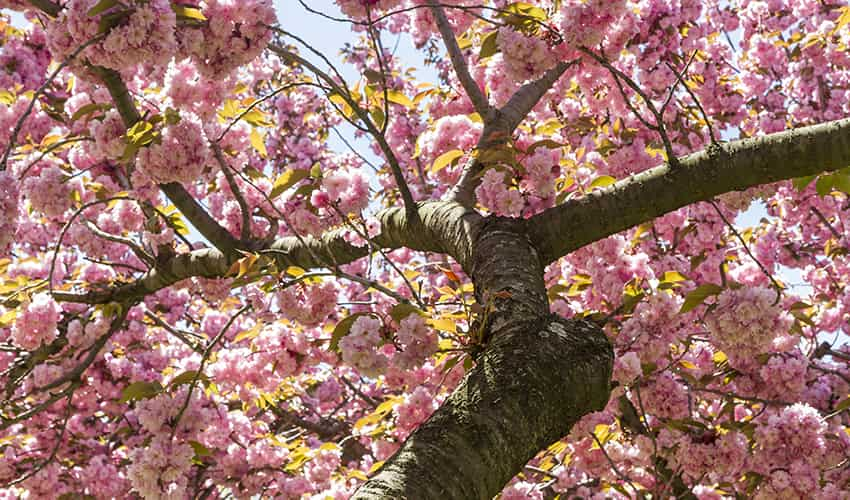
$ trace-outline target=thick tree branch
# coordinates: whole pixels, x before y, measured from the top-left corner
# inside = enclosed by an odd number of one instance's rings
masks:
[[[605,189],[599,190],[545,211],[527,221],[529,234],[540,252],[543,263],[547,264],[585,245],[687,205],[731,191],[739,191],[758,185],[835,170],[850,166],[850,118],[831,122],[713,146],[705,150],[680,158],[678,166],[663,165],[628,177]]]
[[[477,365],[437,412],[408,438],[401,450],[388,460],[381,470],[355,493],[352,499],[491,499],[536,454],[567,434],[569,430],[585,413],[604,408],[610,393],[610,378],[613,355],[610,345],[600,329],[586,322],[552,317],[499,337],[479,360]]]
[[[417,250],[438,252],[451,255],[463,265],[468,265],[472,246],[472,237],[481,223],[481,217],[457,204],[446,202],[432,202],[418,204],[418,217],[422,224],[410,222],[402,208],[392,208],[383,210],[376,215],[381,224],[381,233],[373,239],[374,243],[382,248],[397,248],[406,247]],[[216,249],[201,249],[184,254],[178,254],[149,271],[136,281],[106,290],[99,290],[82,293],[54,292],[54,298],[59,301],[95,304],[136,300],[190,277],[224,278],[234,260]],[[369,246],[354,246],[344,238],[345,230],[333,230],[320,237],[287,237],[279,239],[267,248],[258,251],[275,259],[280,267],[296,265],[303,268],[326,267],[331,263],[337,266],[351,262],[368,254]]]
[[[214,219],[205,210],[179,183],[167,183],[159,186],[162,191],[199,232],[211,243],[225,254],[231,257],[237,255],[236,250],[244,246]],[[94,68],[106,86],[126,127],[130,129],[141,117],[125,84],[117,72],[106,68]]]
[[[550,315],[541,265],[537,253],[524,232],[522,221],[490,217],[482,226],[474,245],[471,272],[478,302],[491,312],[488,316],[483,337],[486,347],[467,377],[438,410],[410,436],[402,447],[355,495],[355,499],[421,498],[434,499],[490,499],[538,452],[566,435],[574,423],[586,413],[603,408],[609,397],[613,351],[605,335],[598,326],[581,320],[566,320]]]
[[[454,33],[449,23],[442,6],[435,0],[429,0],[428,4],[435,19],[438,28],[446,46],[451,62],[458,79],[477,112],[482,118],[486,117],[490,114],[491,108],[486,97],[470,73],[464,56],[458,44]]]
[[[500,110],[499,120],[503,123],[503,127],[510,133],[521,123],[543,96],[560,78],[574,62],[565,62],[561,61],[547,71],[539,79],[524,85],[518,90]]]

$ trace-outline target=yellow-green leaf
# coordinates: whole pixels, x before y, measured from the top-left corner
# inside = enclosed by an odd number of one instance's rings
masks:
[[[617,179],[611,176],[604,175],[596,178],[592,181],[590,185],[590,189],[600,188],[604,188],[614,184]]]
[[[259,153],[261,157],[266,158],[268,155],[265,144],[265,140],[264,135],[257,128],[253,128],[250,135],[250,141],[255,150]]]
[[[719,294],[723,291],[723,287],[715,284],[705,284],[698,287],[686,295],[685,300],[680,310],[680,313],[688,312],[692,310],[703,303],[708,297]]]
[[[269,197],[275,199],[288,189],[293,186],[298,182],[310,176],[309,170],[299,169],[297,170],[288,170],[282,174],[276,179]]]
[[[244,340],[256,338],[262,330],[264,324],[261,322],[257,322],[253,327],[240,333],[234,338],[233,343],[238,343]]]
[[[147,382],[142,381],[138,382],[134,382],[123,389],[120,402],[125,403],[154,397],[162,391],[162,386],[157,382]]]
[[[479,59],[482,60],[490,57],[494,55],[499,52],[499,48],[497,39],[498,31],[494,30],[487,34],[482,41],[481,48],[479,54]]]
[[[664,282],[674,283],[677,282],[686,281],[687,279],[686,277],[677,271],[669,271],[665,272],[661,281]]]
[[[414,102],[408,97],[401,92],[394,90],[388,90],[387,93],[387,99],[391,102],[401,105],[409,109],[415,108]]]
[[[434,172],[438,172],[456,160],[464,155],[463,151],[458,149],[454,149],[442,154],[435,159],[432,165],[431,170]]]
[[[172,4],[172,8],[175,13],[179,19],[188,20],[198,21],[202,22],[208,20],[203,14],[200,9],[195,8],[183,5]]]

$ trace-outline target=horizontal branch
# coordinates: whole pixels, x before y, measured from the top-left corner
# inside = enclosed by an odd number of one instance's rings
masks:
[[[468,262],[472,244],[472,235],[480,221],[480,216],[456,204],[447,202],[432,202],[418,204],[418,216],[423,222],[425,227],[417,223],[410,223],[403,208],[391,208],[383,210],[377,215],[382,231],[372,241],[380,248],[394,249],[404,247],[416,250],[444,253],[452,256],[462,264]],[[176,255],[146,273],[134,282],[117,286],[107,290],[99,290],[81,293],[55,291],[53,295],[57,301],[96,304],[137,300],[183,280],[194,277],[215,278],[225,278],[236,257],[223,254],[220,250],[209,248]],[[319,237],[288,237],[280,238],[268,247],[257,251],[275,259],[279,267],[298,266],[303,268],[332,267],[349,263],[367,255],[370,251],[369,247],[354,245],[345,240],[345,230],[332,230]]]
[[[679,166],[663,165],[631,176],[612,185],[542,212],[527,221],[528,232],[540,252],[543,263],[547,264],[583,246],[690,204],[710,199],[726,192],[743,190],[755,186],[850,167],[850,118],[786,131],[765,136],[718,144],[679,159]]]

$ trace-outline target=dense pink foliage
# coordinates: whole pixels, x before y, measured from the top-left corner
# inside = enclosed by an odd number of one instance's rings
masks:
[[[133,302],[123,320],[114,304],[93,306],[63,302],[53,296],[124,286],[172,257],[208,246],[156,185],[179,182],[230,234],[264,240],[285,236],[305,237],[341,227],[346,241],[364,248],[381,229],[376,210],[401,203],[382,149],[373,141],[371,154],[335,148],[330,138],[347,117],[338,99],[327,100],[309,70],[264,51],[269,42],[295,43],[268,26],[299,22],[276,11],[271,0],[128,0],[91,14],[99,0],[67,0],[56,19],[35,11],[27,1],[0,0],[0,8],[26,11],[32,23],[19,31],[4,23],[0,43],[0,152],[10,151],[0,181],[0,498],[58,498],[65,494],[106,498],[188,498],[206,490],[239,498],[346,498],[430,416],[470,368],[477,345],[470,280],[444,258],[403,249],[321,269],[268,266],[269,255],[248,255],[224,277],[186,279]],[[670,498],[673,475],[700,500],[728,497],[847,499],[850,488],[850,346],[850,271],[848,173],[841,170],[835,184],[781,182],[695,204],[577,250],[546,269],[552,311],[566,317],[600,313],[616,352],[613,395],[605,410],[588,415],[504,489],[500,498],[629,498],[643,491]],[[490,162],[475,193],[480,212],[524,218],[662,162],[665,152],[646,102],[583,50],[600,54],[639,87],[662,112],[673,151],[681,156],[710,144],[709,122],[718,139],[737,139],[850,116],[850,9],[844,1],[571,0],[531,0],[544,18],[530,25],[507,22],[511,1],[495,0],[480,8],[446,8],[449,24],[468,44],[463,49],[472,77],[493,105],[504,105],[516,89],[563,61],[573,64],[512,136],[509,157]],[[424,0],[336,0],[359,39],[338,60],[364,77],[348,83],[386,124],[386,139],[416,200],[439,199],[457,182],[466,163],[481,154],[482,124],[437,43],[436,82],[416,82],[408,70],[421,64],[378,52],[362,23],[380,18],[374,29],[385,35],[404,33],[426,50],[440,35]],[[123,78],[148,132],[131,133],[94,66],[113,69]],[[734,232],[725,224],[751,206],[764,207],[764,218]],[[481,44],[490,37],[499,50],[481,58]],[[69,64],[49,83],[50,62]],[[788,284],[779,295],[766,272]],[[73,62],[66,58],[99,35]],[[300,54],[324,68],[303,46]],[[421,312],[399,298],[425,304]],[[24,113],[42,83],[31,114]]]

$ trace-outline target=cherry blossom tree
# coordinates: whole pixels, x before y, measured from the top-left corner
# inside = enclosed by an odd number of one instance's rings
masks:
[[[288,3],[287,8],[327,18],[357,38],[339,54],[324,54],[288,30],[299,18],[263,0],[0,0],[0,8],[22,12],[29,24],[0,22],[0,493],[2,498],[627,498],[850,498],[850,323],[850,227],[850,6],[844,1],[534,0],[336,0],[342,14],[317,11],[308,0]],[[399,34],[412,39],[426,61],[399,60],[388,43]],[[412,69],[431,66],[437,81],[418,82]],[[742,223],[744,213],[762,213],[761,220]]]

